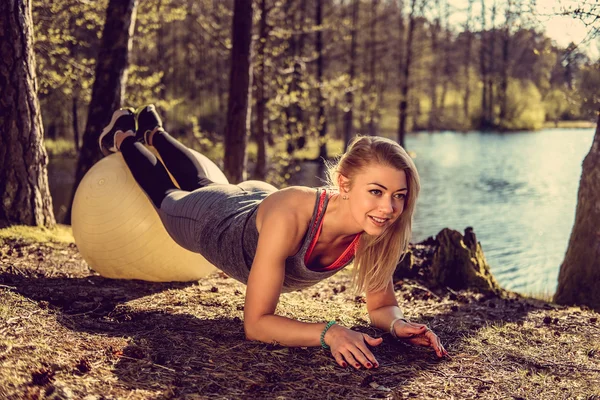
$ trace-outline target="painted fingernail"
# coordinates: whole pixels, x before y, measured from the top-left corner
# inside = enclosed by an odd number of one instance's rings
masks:
[[[372,368],[373,365],[371,363],[367,363],[366,366],[368,368]]]
[[[345,367],[343,368],[347,367],[347,363],[346,362],[342,362],[342,367]]]
[[[375,368],[378,368],[379,366],[379,364],[377,363],[375,363]]]
[[[360,368],[360,364],[356,363],[358,364],[355,364],[356,369],[357,368]]]

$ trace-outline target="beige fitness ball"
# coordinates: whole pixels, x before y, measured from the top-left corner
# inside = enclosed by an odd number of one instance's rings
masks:
[[[199,254],[188,251],[173,241],[164,228],[160,219],[151,202],[136,183],[120,153],[116,153],[102,159],[89,170],[79,185],[74,198],[72,213],[72,229],[76,244],[84,259],[90,267],[104,277],[118,279],[136,279],[160,282],[197,280],[215,271],[215,267]],[[202,154],[192,151],[205,169],[206,176],[215,182],[228,183],[227,179],[217,166]]]

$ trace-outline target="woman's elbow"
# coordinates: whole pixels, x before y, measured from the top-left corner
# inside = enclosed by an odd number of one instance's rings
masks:
[[[245,336],[246,340],[251,341],[259,341],[260,339],[257,330],[257,325],[256,321],[246,321],[248,320],[244,321],[244,328]]]

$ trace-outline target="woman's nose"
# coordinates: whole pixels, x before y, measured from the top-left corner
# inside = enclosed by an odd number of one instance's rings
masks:
[[[379,206],[380,211],[387,213],[391,213],[390,214],[394,212],[394,209],[393,204],[391,199],[389,199],[383,198]]]

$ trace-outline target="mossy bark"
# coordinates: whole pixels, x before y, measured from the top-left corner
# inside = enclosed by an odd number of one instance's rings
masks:
[[[16,224],[51,227],[56,224],[48,185],[47,168],[48,158],[43,143],[43,129],[37,92],[36,71],[34,54],[31,6],[31,0],[2,0],[0,4],[0,184],[0,228]]]
[[[554,297],[555,301],[560,304],[573,304],[586,305],[600,311],[600,112],[597,127],[591,148],[584,160],[578,194],[575,221],[571,234],[565,258],[560,268],[557,291]]]

